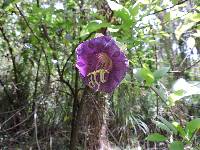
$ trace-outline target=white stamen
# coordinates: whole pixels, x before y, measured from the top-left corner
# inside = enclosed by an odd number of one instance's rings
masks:
[[[90,80],[88,86],[91,88],[95,88],[93,87],[97,86],[97,90],[95,91],[98,91],[100,87],[100,83],[105,83],[106,81],[105,77],[105,73],[109,73],[109,71],[108,70],[100,69],[95,71],[94,71],[88,74],[87,76],[90,76]],[[98,83],[97,79],[97,75],[99,74],[100,78],[98,79],[100,80]]]
[[[94,88],[95,86],[95,84],[92,78],[92,75],[90,75],[90,79],[89,86],[90,88]]]
[[[96,77],[97,77],[98,72],[94,72],[93,77],[94,75],[94,80],[98,87],[98,89],[100,85],[99,82],[98,82]]]

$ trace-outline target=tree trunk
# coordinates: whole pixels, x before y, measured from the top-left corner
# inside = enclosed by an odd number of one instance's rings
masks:
[[[82,117],[84,120],[84,126],[86,133],[85,145],[85,149],[90,150],[104,150],[109,149],[109,144],[107,136],[107,127],[108,107],[108,101],[107,103],[108,97],[109,96],[101,93],[95,93],[92,91],[85,96],[85,103],[83,117]]]
[[[77,140],[82,141],[81,144],[82,142],[81,148],[83,145],[85,150],[108,150],[109,148],[109,144],[107,136],[107,125],[108,107],[108,103],[107,101],[109,97],[108,95],[93,91],[87,87],[86,88],[83,94],[81,102],[80,101],[78,112],[77,111],[76,123],[77,139]],[[77,143],[73,143],[76,144],[77,146]]]
[[[75,131],[73,138],[74,139],[70,146],[70,150],[76,150],[77,146],[78,145],[79,145],[81,140],[81,147],[83,146],[85,150],[108,150],[109,148],[109,144],[107,136],[107,120],[108,108],[108,104],[107,99],[108,101],[108,95],[97,92],[92,91],[90,88],[86,87],[83,93],[82,99],[80,103],[78,108],[76,117],[74,127],[73,127]]]

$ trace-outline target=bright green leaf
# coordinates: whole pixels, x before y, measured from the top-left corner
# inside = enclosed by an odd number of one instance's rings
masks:
[[[176,141],[172,142],[169,146],[169,150],[184,150],[184,146],[182,142],[180,141]]]
[[[99,29],[102,28],[108,27],[110,24],[105,22],[103,22],[100,20],[96,20],[92,21],[88,24],[86,28],[87,28],[87,29],[90,33]]]
[[[143,69],[142,67],[139,71],[138,69],[137,75],[140,76],[141,79],[146,81],[146,84],[150,86],[154,81],[154,77],[153,74],[145,64],[143,65]]]
[[[164,16],[164,20],[165,22],[169,22],[170,20],[170,12],[166,13]]]
[[[84,36],[88,34],[98,30],[102,28],[109,27],[110,25],[110,23],[104,22],[103,22],[100,20],[94,20],[90,22],[83,28],[83,30],[81,32],[81,36]]]
[[[138,13],[140,6],[139,7],[139,2],[134,3],[136,4],[130,6],[129,10],[132,16],[135,17]]]
[[[173,124],[183,139],[189,140],[186,138],[186,134],[183,128],[182,128],[178,122],[174,122],[171,124]]]
[[[120,18],[121,18],[122,22],[123,22],[122,27],[122,29],[129,31],[127,30],[132,26],[133,22],[133,18],[131,14],[127,8],[113,1],[107,0],[108,4],[111,9],[112,10],[114,11],[114,15]]]
[[[194,14],[190,14],[188,17],[188,19],[194,22],[199,22],[200,20],[200,13],[196,13]]]
[[[114,32],[118,32],[119,30],[120,29],[115,26],[111,25],[111,26],[107,28],[108,31],[114,33]]]
[[[146,81],[147,85],[151,86],[150,85],[154,82],[154,77],[152,72],[148,69],[144,67],[144,68],[141,69],[140,74],[142,78]]]
[[[115,12],[115,15],[119,17],[119,19],[120,17],[123,22],[122,27],[125,27],[127,30],[130,26],[131,28],[132,23],[133,25],[133,20],[131,15],[128,9],[124,7],[125,8],[123,8],[120,10]]]
[[[184,94],[184,90],[180,89],[182,90],[178,90],[173,93],[174,94],[178,96],[182,96]]]
[[[194,132],[200,129],[200,118],[195,118],[197,119],[194,119],[191,121],[186,125],[186,128],[187,134],[188,132],[191,138],[192,134],[194,134]]]
[[[182,34],[186,32],[187,30],[191,29],[194,25],[200,21],[200,14],[198,13],[188,13],[188,14],[184,16],[185,20],[182,24],[177,27],[175,31],[176,38],[179,40]]]
[[[178,2],[178,0],[172,0],[172,2],[175,6]]]
[[[160,11],[164,9],[160,6],[156,5],[154,9],[157,11]]]
[[[149,141],[156,142],[160,142],[168,140],[166,139],[168,138],[158,133],[154,133],[149,135],[145,138],[145,139]]]

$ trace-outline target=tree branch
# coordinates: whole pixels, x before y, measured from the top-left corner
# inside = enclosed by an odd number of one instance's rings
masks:
[[[4,29],[1,25],[0,27],[0,30],[4,39],[6,42],[8,46],[9,53],[10,53],[13,66],[14,78],[14,80],[15,86],[18,87],[18,75],[17,68],[15,60],[15,56],[13,54],[13,49],[10,44],[10,42],[6,35],[4,31]],[[16,89],[17,97],[19,100],[20,96],[19,89],[17,88]]]
[[[8,99],[10,103],[10,104],[14,104],[13,103],[11,96],[10,96],[8,91],[5,86],[2,80],[0,78],[0,85],[2,86],[5,93],[8,98]]]
[[[70,83],[69,82],[69,81],[64,79],[63,74],[61,71],[60,67],[58,63],[56,63],[56,65],[60,81],[66,84],[69,88],[73,96],[75,95],[74,90]],[[54,51],[55,51],[55,47],[52,45],[51,41],[52,41],[48,34],[48,32],[46,27],[43,23],[43,25],[41,25],[42,31],[43,29],[43,34],[45,38],[48,42],[50,48]],[[56,60],[58,60],[56,54],[53,53],[53,58]]]
[[[185,71],[190,69],[199,63],[200,63],[200,58],[199,60],[189,66],[182,70],[182,72],[186,72]]]
[[[164,9],[157,11],[153,13],[148,14],[147,16],[153,15],[166,11],[166,10],[174,8],[174,7],[182,4],[188,1],[189,0],[186,0],[179,2],[176,4],[170,7],[168,7]]]

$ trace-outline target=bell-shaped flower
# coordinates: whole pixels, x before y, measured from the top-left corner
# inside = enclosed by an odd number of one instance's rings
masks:
[[[108,36],[102,36],[89,40],[88,40],[82,43],[77,47],[76,52],[77,58],[76,65],[85,84],[96,91],[101,91],[109,93],[113,91],[120,83],[123,79],[128,69],[128,61],[125,55],[124,54],[117,45],[115,41]]]

